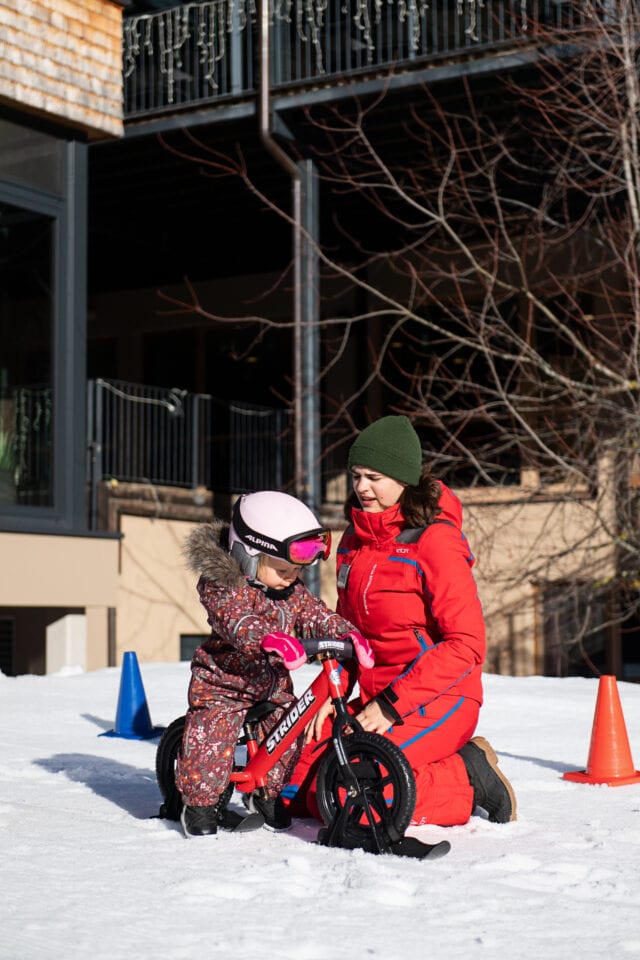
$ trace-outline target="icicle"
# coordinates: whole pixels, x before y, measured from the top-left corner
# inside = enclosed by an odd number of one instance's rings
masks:
[[[197,48],[199,52],[199,63],[204,66],[203,76],[205,80],[213,90],[218,89],[218,84],[215,78],[215,64],[224,57],[226,50],[225,33],[230,32],[233,20],[233,0],[231,1],[228,6],[226,17],[223,4],[218,4],[215,11],[210,11],[210,16],[206,16],[203,8],[199,13],[199,17],[197,37]]]
[[[468,16],[468,24],[464,32],[474,40],[479,40],[477,33],[478,9],[484,9],[484,4],[483,0],[467,0]],[[459,0],[459,14],[462,15],[461,4]]]
[[[140,52],[140,45],[139,26],[140,18],[136,17],[125,18],[123,25],[124,51],[123,50],[124,76],[128,77],[132,75],[136,69],[136,58]]]
[[[191,34],[189,29],[188,8],[175,8],[168,11],[159,18],[158,25],[158,36],[160,57],[159,61],[161,73],[167,77],[167,95],[168,103],[173,103],[174,99],[175,79],[175,70],[182,66],[181,50],[186,41],[190,38]]]
[[[371,30],[372,26],[369,14],[369,8],[367,0],[358,0],[356,12],[353,17],[353,21],[357,29],[361,32],[367,51],[367,61],[371,62],[375,46],[372,39]]]
[[[320,30],[323,24],[323,18],[326,7],[326,2],[319,3],[314,0],[306,0],[305,7],[306,17],[311,39],[312,46],[314,47],[316,59],[316,68],[320,74],[324,73],[324,69],[320,36]]]

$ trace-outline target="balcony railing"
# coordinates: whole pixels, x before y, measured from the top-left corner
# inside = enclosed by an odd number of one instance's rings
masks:
[[[328,83],[339,77],[363,75],[385,69],[407,69],[454,56],[476,54],[535,39],[541,27],[563,23],[567,27],[582,16],[574,4],[561,0],[274,0],[271,21],[271,85],[278,90],[309,84]],[[123,56],[125,117],[129,119],[215,103],[252,94],[257,88],[258,69],[257,0],[212,0],[202,3],[187,4],[154,14],[125,18]]]
[[[105,479],[191,488],[204,487],[220,493],[240,493],[262,488],[284,489],[292,480],[292,435],[289,411],[220,401],[209,395],[127,383],[121,381],[97,379],[88,383],[88,441],[92,520],[96,519],[98,484]]]

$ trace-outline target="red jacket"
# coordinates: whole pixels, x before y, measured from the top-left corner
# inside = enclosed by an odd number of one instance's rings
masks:
[[[361,670],[358,677],[364,702],[382,692],[401,716],[406,716],[443,694],[460,695],[482,702],[481,670],[486,648],[484,620],[471,567],[475,562],[461,528],[462,508],[459,499],[443,484],[437,519],[419,535],[416,542],[399,542],[396,538],[407,527],[398,504],[378,514],[352,509],[352,524],[343,534],[337,553],[338,612],[355,625],[371,642],[375,656],[375,667]]]

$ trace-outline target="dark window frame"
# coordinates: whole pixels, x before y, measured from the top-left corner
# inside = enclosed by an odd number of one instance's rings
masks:
[[[52,377],[54,424],[53,500],[51,506],[3,505],[0,509],[0,530],[18,532],[43,533],[86,534],[88,527],[86,482],[87,459],[86,444],[86,313],[87,255],[87,182],[88,158],[86,145],[76,141],[58,141],[64,160],[63,195],[59,196],[12,180],[0,179],[0,200],[51,217],[53,221],[53,300]]]

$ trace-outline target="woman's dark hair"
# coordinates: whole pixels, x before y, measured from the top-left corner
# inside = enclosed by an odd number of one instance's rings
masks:
[[[418,485],[405,487],[400,498],[400,505],[408,527],[422,527],[432,522],[438,512],[438,505],[441,493],[440,483],[433,476],[429,468],[425,466],[422,470]]]
[[[441,492],[440,484],[432,475],[429,467],[423,466],[418,484],[411,486],[406,486],[401,494],[399,502],[408,527],[412,528],[425,526],[433,521],[438,512],[438,504]],[[345,519],[349,522],[351,521],[351,508],[360,506],[356,493],[352,490],[345,503],[344,512]]]
[[[352,522],[351,521],[351,514],[352,508],[359,508],[359,502],[356,494],[354,490],[352,490],[346,500],[344,506],[344,511],[343,509],[344,516],[348,523]]]

